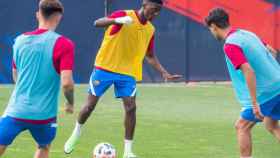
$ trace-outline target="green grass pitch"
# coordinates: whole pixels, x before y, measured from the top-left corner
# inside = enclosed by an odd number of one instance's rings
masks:
[[[209,84],[194,86],[187,86],[183,84],[157,85],[144,84],[138,86],[138,101],[137,126],[135,138],[134,151],[141,158],[239,158],[238,149],[233,125],[239,114],[240,107],[236,101],[232,90],[229,85],[215,85]],[[94,147],[97,143],[104,142],[110,142],[116,147],[120,158],[123,150],[123,110],[121,101],[114,98],[112,90],[108,91],[101,100],[96,110],[84,126],[81,139],[74,152],[70,155],[63,154],[63,144],[70,135],[74,125],[77,114],[87,95],[87,86],[81,85],[76,87],[76,110],[74,115],[65,115],[61,108],[58,120],[59,125],[57,137],[52,146],[51,158],[91,158],[91,154]],[[274,138],[264,130],[264,127],[260,124],[253,130],[254,146],[254,156],[257,158],[276,158],[280,157],[280,146]],[[29,133],[25,132],[20,135],[9,148],[3,158],[32,158],[35,149],[35,145]],[[3,112],[12,90],[12,86],[8,86],[0,85],[0,112]]]

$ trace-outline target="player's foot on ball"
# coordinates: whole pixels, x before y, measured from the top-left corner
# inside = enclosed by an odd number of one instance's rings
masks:
[[[123,158],[138,158],[135,154],[131,153],[127,153],[129,154],[124,154]]]
[[[73,133],[69,139],[67,141],[64,146],[64,150],[65,154],[70,154],[74,149],[76,144],[77,144],[79,137],[79,136]]]

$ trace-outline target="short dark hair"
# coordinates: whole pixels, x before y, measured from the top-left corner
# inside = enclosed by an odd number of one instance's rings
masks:
[[[48,19],[53,15],[58,13],[63,14],[64,10],[64,8],[62,4],[59,0],[41,0],[39,4],[39,10],[40,10],[42,14],[45,19]]]
[[[163,5],[163,0],[146,0],[149,2],[156,3],[162,5]]]
[[[220,28],[224,29],[230,26],[229,17],[229,15],[224,9],[220,8],[215,8],[210,11],[208,15],[205,19],[205,23],[206,23],[208,27],[212,25],[210,24],[214,24]]]

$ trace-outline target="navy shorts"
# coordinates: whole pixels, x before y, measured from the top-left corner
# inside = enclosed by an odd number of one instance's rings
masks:
[[[0,118],[0,145],[6,146],[10,145],[19,134],[24,131],[28,130],[31,134],[34,139],[37,143],[40,148],[44,148],[49,145],[51,144],[51,143],[54,139],[56,135],[57,125],[55,120],[49,123],[45,124],[36,124],[24,122],[8,116],[4,116],[6,117]]]
[[[136,81],[133,77],[126,75],[110,72],[98,69],[95,69],[92,73],[89,83],[90,86],[88,92],[93,95],[99,97],[101,97],[107,90],[109,88],[113,85],[114,85],[115,95],[117,98],[130,97],[134,97],[136,94]]]
[[[267,102],[263,104],[260,105],[260,108],[262,113],[265,117],[269,117],[273,119],[274,120],[280,120],[280,95],[278,95]],[[257,119],[254,114],[252,108],[250,108],[242,110],[241,114],[241,118],[242,118],[249,121],[256,122],[261,122],[261,120]]]

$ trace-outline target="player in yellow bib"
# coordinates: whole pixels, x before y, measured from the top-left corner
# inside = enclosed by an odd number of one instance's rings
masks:
[[[73,150],[81,134],[81,128],[95,108],[99,99],[111,85],[114,85],[115,91],[116,98],[122,98],[125,111],[125,135],[124,158],[136,158],[132,151],[132,143],[136,121],[136,82],[142,80],[142,66],[144,58],[157,70],[161,73],[162,77],[166,80],[174,80],[180,78],[180,75],[172,75],[167,72],[160,63],[153,51],[154,43],[154,35],[155,29],[153,25],[150,21],[158,16],[163,4],[162,0],[143,0],[143,4],[141,9],[137,11],[131,10],[123,10],[115,12],[109,16],[96,20],[95,25],[97,27],[105,27],[106,29],[103,42],[96,57],[95,68],[90,79],[90,85],[88,98],[86,103],[79,114],[76,126],[71,136],[66,143],[64,147],[65,153],[71,153]]]

